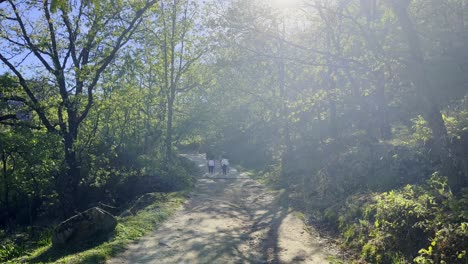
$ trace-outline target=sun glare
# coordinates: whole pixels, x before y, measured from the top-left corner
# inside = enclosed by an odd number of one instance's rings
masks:
[[[272,5],[277,8],[291,8],[298,7],[301,2],[301,0],[270,0],[272,1]]]

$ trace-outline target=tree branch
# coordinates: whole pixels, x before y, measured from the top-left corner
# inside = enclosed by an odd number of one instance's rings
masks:
[[[92,106],[93,102],[93,90],[97,83],[102,73],[113,59],[118,51],[122,46],[126,44],[132,35],[135,29],[141,22],[141,18],[144,12],[157,2],[157,0],[153,0],[148,2],[147,2],[145,6],[141,9],[136,12],[134,17],[130,23],[124,31],[119,36],[113,49],[109,55],[104,59],[101,65],[97,70],[95,75],[92,81],[88,87],[88,101],[86,106],[84,110],[78,119],[78,123],[81,123],[82,121],[87,115]]]
[[[0,116],[0,122],[7,120],[18,120],[18,119],[15,114],[8,114],[6,115]]]
[[[29,47],[33,52],[38,59],[39,59],[49,72],[53,73],[55,71],[54,70],[48,63],[41,54],[42,53],[46,53],[38,48],[37,46],[33,44],[26,30],[26,28],[20,16],[19,11],[16,6],[13,2],[12,0],[8,0],[8,1],[13,9],[14,12],[22,33],[23,38],[25,39]]]
[[[0,53],[0,60],[3,61],[18,78],[21,86],[28,96],[32,103],[30,106],[38,115],[40,119],[47,129],[51,132],[57,132],[50,122],[47,118],[41,107],[40,108],[39,103],[37,99],[29,88],[26,81],[23,77],[21,73],[5,58],[1,52]]]
[[[39,130],[43,129],[43,127],[31,125],[31,124],[19,122],[13,123],[15,122],[9,122],[1,121],[0,119],[0,124],[9,126],[14,127],[26,127],[32,129]]]

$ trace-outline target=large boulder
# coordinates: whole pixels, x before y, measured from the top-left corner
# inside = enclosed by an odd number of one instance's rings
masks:
[[[65,246],[68,244],[73,244],[75,245],[84,241],[87,241],[92,239],[99,235],[107,234],[113,231],[117,225],[117,221],[115,217],[106,211],[98,207],[93,207],[68,219],[60,224],[55,230],[52,239],[53,246]]]

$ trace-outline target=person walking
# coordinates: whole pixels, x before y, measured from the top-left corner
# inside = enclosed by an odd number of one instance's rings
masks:
[[[210,174],[213,174],[214,173],[215,161],[213,159],[209,159],[208,162],[208,169]]]
[[[227,174],[229,163],[228,159],[224,158],[221,160],[221,164],[222,170],[224,175],[228,175]]]

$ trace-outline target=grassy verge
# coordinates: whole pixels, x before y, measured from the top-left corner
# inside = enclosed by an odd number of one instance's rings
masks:
[[[163,198],[141,210],[136,215],[125,217],[118,217],[118,224],[114,233],[109,237],[100,239],[91,243],[76,246],[66,249],[53,248],[49,240],[47,244],[35,249],[26,256],[12,260],[6,263],[104,263],[105,260],[125,250],[126,246],[133,241],[152,231],[163,221],[173,214],[181,205],[184,199],[186,193],[177,192],[173,193],[164,194]]]

